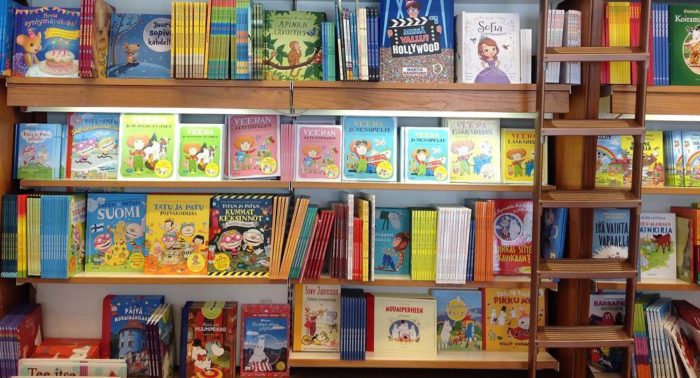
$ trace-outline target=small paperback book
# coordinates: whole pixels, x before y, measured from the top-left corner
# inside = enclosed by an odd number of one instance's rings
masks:
[[[293,351],[312,351],[339,352],[340,334],[339,330],[340,320],[340,285],[294,285],[294,332]]]
[[[378,276],[382,279],[410,279],[411,266],[411,211],[407,208],[397,208],[377,207],[375,213],[375,237],[374,274]]]
[[[322,79],[322,57],[321,34],[321,23],[325,21],[325,13],[321,12],[295,11],[285,11],[265,10],[265,37],[264,80],[311,80],[318,81]]]
[[[109,42],[108,77],[125,78],[169,78],[171,66],[171,20],[170,15],[113,14]]]
[[[625,297],[624,293],[591,293],[589,303],[589,324],[600,326],[620,326],[624,324]],[[621,372],[625,357],[625,348],[593,348],[589,350],[589,362],[595,367],[605,372]]]
[[[450,175],[450,182],[465,182],[476,183],[480,182],[493,183],[500,182],[500,123],[498,119],[463,119],[449,118],[444,121],[450,132],[450,162],[452,169]]]
[[[223,124],[178,124],[178,130],[179,144],[177,144],[180,149],[179,154],[178,177],[187,180],[220,180],[222,176],[222,159],[223,151],[222,147],[223,133]]]
[[[529,129],[507,129],[505,128],[501,130],[501,160],[502,180],[506,183],[528,183],[532,184],[534,181],[536,138],[535,130]],[[547,166],[546,152],[543,156],[543,167]],[[543,182],[546,182],[546,175],[543,171]],[[544,151],[547,150],[545,145]]]
[[[437,336],[438,350],[477,351],[483,349],[483,335],[482,310],[483,300],[481,290],[447,290],[435,289],[430,292],[436,298],[437,314]]]
[[[87,199],[87,254],[85,260],[85,270],[89,273],[98,272],[143,273],[145,264],[144,247],[146,204],[146,195],[134,193],[115,194],[103,193],[89,193]]]
[[[433,357],[437,354],[436,330],[436,308],[435,299],[430,296],[375,294],[374,315],[374,351],[376,355],[389,356],[410,356],[418,358],[428,358]]]
[[[495,200],[494,231],[495,236],[494,245],[494,273],[501,275],[510,275],[529,274],[531,269],[532,239],[532,220],[533,202],[529,200],[501,199]]]
[[[226,119],[227,137],[226,147],[228,152],[227,161],[227,176],[230,179],[266,177],[273,177],[280,176],[280,134],[279,115],[230,115]]]
[[[594,209],[594,216],[593,249],[593,258],[603,258],[626,259],[628,255],[630,224],[630,212],[626,209]]]
[[[395,117],[361,117],[350,116],[342,118],[343,130],[343,164],[342,179],[349,181],[396,181],[397,166],[396,162],[397,130],[397,121]]]
[[[290,307],[285,304],[249,304],[242,306],[240,353],[241,376],[250,376],[254,377],[267,376],[289,376],[289,346],[290,324]]]
[[[448,184],[450,164],[449,157],[449,130],[445,128],[435,127],[401,127],[402,137],[401,155],[402,175],[402,181],[406,182],[421,183],[439,183]]]
[[[209,302],[187,302],[183,308],[182,319],[183,324],[181,337],[180,366],[181,372],[180,377],[235,377],[235,361],[237,333],[237,302],[211,301]]]
[[[176,160],[176,152],[177,116],[172,114],[122,114],[120,122],[119,155],[119,179],[151,179],[171,180],[175,179],[174,167]]]
[[[15,175],[17,179],[57,179],[61,177],[62,140],[65,132],[65,125],[59,124],[47,124],[25,123],[17,125],[15,139]]]
[[[120,114],[86,113],[70,113],[68,117],[68,138],[66,170],[66,177],[74,179],[116,179],[119,162],[119,132]]]
[[[676,215],[673,213],[642,213],[640,219],[640,260],[639,265],[641,273],[641,279],[676,279]]]
[[[296,130],[295,148],[296,154],[295,175],[295,179],[301,181],[341,181],[342,145],[343,135],[341,126],[333,125],[297,125]]]
[[[544,326],[546,309],[545,310],[544,292],[540,289],[538,297],[538,305],[537,324],[530,324],[530,289],[518,289],[484,288],[484,311],[488,319],[484,320],[485,336],[484,349],[494,351],[528,351],[530,330],[536,331],[537,327]]]

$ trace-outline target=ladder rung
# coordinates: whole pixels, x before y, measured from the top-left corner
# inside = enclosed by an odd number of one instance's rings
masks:
[[[569,279],[605,279],[628,278],[634,278],[637,273],[636,268],[631,266],[627,260],[609,259],[549,259],[540,261],[538,272],[540,279],[552,279],[556,278]]]
[[[645,129],[635,120],[572,120],[558,119],[556,120],[545,120],[544,124],[541,130],[543,136],[586,136],[609,135],[643,135]]]
[[[574,191],[560,190],[546,191],[542,192],[541,197],[539,201],[541,206],[545,208],[633,208],[641,206],[641,199],[636,197],[628,190],[580,190]]]
[[[542,327],[538,328],[537,341],[537,347],[544,348],[581,348],[604,347],[631,347],[633,343],[633,338],[624,331],[623,326],[589,326],[569,327],[553,326],[551,327]]]
[[[544,62],[595,62],[618,61],[644,61],[649,58],[649,54],[639,47],[549,47],[544,57]]]

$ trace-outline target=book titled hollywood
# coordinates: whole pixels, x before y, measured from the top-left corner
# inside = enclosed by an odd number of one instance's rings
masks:
[[[171,46],[171,20],[169,15],[113,14],[109,42],[108,77],[129,78],[166,78],[170,77],[171,56],[170,52]]]
[[[341,176],[340,167],[342,163],[342,159],[341,155],[343,135],[341,126],[333,125],[298,125],[295,143],[296,154],[298,157],[295,166],[295,179],[302,181],[341,181]]]

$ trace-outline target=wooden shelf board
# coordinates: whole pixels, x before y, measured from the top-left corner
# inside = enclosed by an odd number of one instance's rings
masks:
[[[338,353],[300,352],[290,352],[290,367],[324,367],[347,368],[401,368],[446,369],[495,369],[522,370],[528,368],[528,357],[526,352],[475,351],[471,352],[439,352],[434,358],[416,357],[398,354],[387,356],[377,356],[372,352],[367,352],[365,361],[340,361]],[[537,365],[538,369],[559,369],[559,362],[546,352],[539,352]]]
[[[85,275],[85,273],[81,273],[67,280],[58,279],[28,278],[17,279],[18,284],[28,283],[37,284],[129,284],[139,285],[164,284],[214,284],[237,285],[278,284],[285,284],[286,286],[287,281],[272,281],[265,277],[221,277],[199,276],[186,276],[164,275],[160,276],[148,275],[111,274],[107,275]]]
[[[667,280],[646,280],[635,283],[637,291],[700,291],[700,286],[676,279],[671,279]],[[596,289],[619,290],[624,290],[626,285],[624,281],[596,280],[594,283]]]
[[[647,98],[646,113],[654,115],[700,115],[700,109],[697,105],[700,98],[700,86],[649,86],[647,89]],[[635,86],[627,85],[612,85],[612,93],[611,112],[617,114],[634,114],[635,106],[636,91]]]
[[[642,187],[642,194],[661,194],[684,195],[700,195],[700,187]]]
[[[266,188],[289,189],[290,182],[274,180],[233,180],[211,181],[168,181],[146,180],[87,180],[58,179],[54,180],[20,180],[20,188],[26,189],[31,188],[105,188],[196,188]]]
[[[298,189],[337,189],[378,190],[415,190],[438,191],[473,191],[496,192],[532,192],[534,186],[530,185],[498,184],[421,184],[394,182],[312,182],[294,181],[291,188]]]
[[[353,281],[322,276],[319,280],[305,280],[300,283],[307,284],[338,285],[339,284],[350,286],[368,286],[391,287],[414,287],[437,288],[481,288],[485,287],[508,288],[530,288],[530,276],[495,276],[493,281],[485,282],[469,282],[465,284],[438,284],[433,281],[423,281],[404,279],[377,279],[374,281]],[[556,289],[557,284],[549,280],[543,280],[541,287],[543,288]],[[293,280],[293,283],[299,283],[299,280]]]

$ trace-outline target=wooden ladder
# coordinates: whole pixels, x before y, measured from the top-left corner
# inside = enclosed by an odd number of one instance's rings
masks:
[[[529,377],[534,378],[537,373],[537,353],[543,348],[572,348],[623,347],[627,350],[622,377],[630,377],[632,370],[633,338],[633,319],[637,274],[637,265],[639,246],[639,221],[642,202],[641,198],[642,146],[645,128],[645,115],[649,41],[650,0],[641,0],[640,47],[546,47],[548,19],[550,15],[548,0],[540,0],[540,16],[537,94],[536,107],[538,115],[536,123],[537,140],[536,144],[533,216],[533,246],[531,264],[532,273],[531,286],[530,321],[533,330],[529,336]],[[637,64],[636,106],[633,120],[571,119],[545,119],[546,77],[547,62],[603,62],[607,61],[627,61]],[[584,183],[584,190],[543,190],[543,157],[546,137],[573,136],[594,137],[601,135],[629,135],[634,138],[632,188],[596,189],[594,183]],[[630,210],[630,230],[627,260],[590,258],[592,251],[583,251],[589,258],[575,259],[552,259],[542,258],[540,236],[542,215],[545,208],[593,209],[598,208],[626,208]],[[538,302],[537,297],[543,279],[606,279],[621,278],[626,280],[625,319],[624,326],[552,326],[538,327]],[[584,174],[594,175],[595,164],[585,160]],[[592,223],[580,227],[593,227]],[[596,157],[585,156],[584,160]]]

